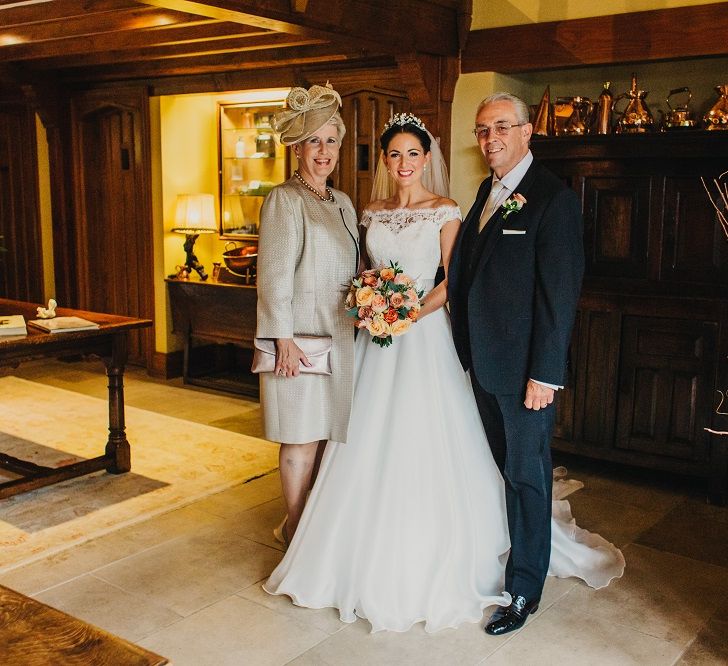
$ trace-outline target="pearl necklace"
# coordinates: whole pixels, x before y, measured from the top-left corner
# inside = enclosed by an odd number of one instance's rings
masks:
[[[334,197],[333,193],[329,187],[326,187],[325,190],[327,193],[326,197],[322,196],[318,190],[311,185],[301,176],[297,170],[295,170],[294,175],[307,189],[313,193],[318,196],[321,201],[327,201],[332,202],[334,201]]]

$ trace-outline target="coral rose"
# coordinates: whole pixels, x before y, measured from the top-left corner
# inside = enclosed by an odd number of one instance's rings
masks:
[[[395,277],[395,273],[394,269],[390,268],[382,268],[380,271],[380,276],[382,280],[387,281],[392,281]]]
[[[364,285],[372,287],[376,287],[378,280],[377,276],[372,273],[363,273],[362,276],[362,280]]]
[[[379,313],[384,312],[388,308],[386,300],[381,294],[375,293],[372,299],[371,303],[371,307],[374,312]]]
[[[366,306],[371,305],[372,299],[374,298],[375,292],[371,287],[365,286],[357,289],[356,294],[356,304],[359,306]]]
[[[394,321],[391,326],[391,336],[398,336],[403,334],[407,332],[411,326],[412,322],[407,319]]]
[[[398,320],[399,316],[397,312],[394,308],[389,308],[384,314],[384,319],[387,323],[391,324]]]
[[[419,308],[412,308],[407,314],[407,319],[413,322],[417,321],[419,314]]]
[[[390,298],[390,307],[397,309],[403,306],[405,302],[404,296],[398,292],[394,292]]]

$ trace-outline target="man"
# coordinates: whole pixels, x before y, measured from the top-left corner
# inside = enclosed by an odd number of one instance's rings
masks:
[[[475,134],[492,175],[482,182],[475,201],[464,222],[449,264],[448,287],[453,333],[458,354],[465,369],[469,370],[474,393],[492,452],[504,478],[511,546],[504,583],[513,600],[510,606],[497,609],[486,626],[486,632],[495,636],[521,628],[529,615],[537,610],[549,564],[552,475],[550,444],[555,417],[554,393],[564,385],[567,353],[584,267],[581,208],[578,196],[549,171],[534,161],[528,146],[532,132],[527,106],[515,96],[498,92],[482,101],[476,113]]]

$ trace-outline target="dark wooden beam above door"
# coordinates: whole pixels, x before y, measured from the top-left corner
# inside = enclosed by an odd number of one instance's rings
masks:
[[[728,54],[728,2],[552,22],[472,31],[462,55],[462,73],[486,71],[512,73],[570,67],[652,61]]]

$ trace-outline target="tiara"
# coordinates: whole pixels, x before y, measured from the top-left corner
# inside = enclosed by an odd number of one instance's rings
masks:
[[[426,132],[426,128],[422,120],[416,116],[410,113],[397,113],[388,120],[383,129],[383,133],[395,125],[402,126],[409,124],[413,125]]]

